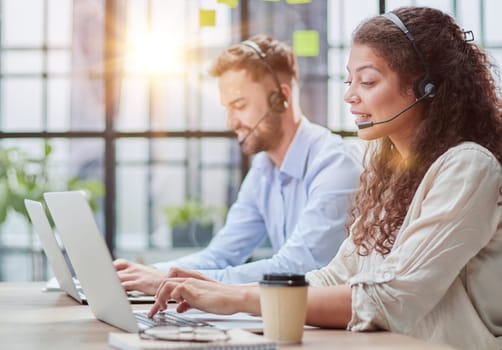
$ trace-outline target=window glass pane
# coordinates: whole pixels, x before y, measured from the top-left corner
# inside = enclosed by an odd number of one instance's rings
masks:
[[[328,72],[329,76],[334,78],[339,79],[345,80],[347,73],[346,64],[347,66],[349,51],[350,53],[350,48],[341,50],[339,49],[330,49],[328,52]]]
[[[186,41],[186,34],[185,30],[187,27],[187,12],[186,10],[188,7],[186,2],[175,0],[152,0],[151,24],[152,28],[151,32],[154,33],[154,36],[162,40],[161,46],[165,47],[166,51],[171,51],[171,53],[176,56],[177,52],[172,52],[174,50],[176,51],[185,49],[187,45],[183,45]],[[170,18],[170,20],[166,22],[166,18]]]
[[[183,206],[186,201],[187,171],[184,166],[163,164],[152,166],[152,180],[151,184],[152,202],[151,210],[152,218],[152,235],[151,237],[153,245],[159,247],[172,247],[171,230],[167,218],[162,210],[167,207],[174,207]],[[161,260],[168,260],[165,255]]]
[[[139,162],[146,163],[148,156],[148,147],[149,141],[145,139],[120,139],[116,141],[117,161],[120,162]]]
[[[127,3],[126,17],[127,31],[127,40],[132,41],[137,33],[146,33],[148,29],[148,6],[149,2],[142,0],[128,0]]]
[[[485,41],[487,45],[497,45],[502,46],[502,27],[500,24],[500,15],[502,12],[502,2],[495,0],[485,0],[485,14],[484,12],[485,20]]]
[[[340,20],[341,14],[341,5],[343,1],[335,0],[328,0],[327,9],[327,14],[328,18],[327,23],[327,37],[329,45],[340,45],[344,36],[345,29],[344,22]]]
[[[428,7],[437,8],[449,13],[449,14],[453,14],[452,4],[452,0],[386,0],[386,10],[390,11],[396,8],[404,6],[421,6]]]
[[[366,0],[329,0],[328,7],[328,42],[332,45],[349,44],[351,37],[353,31],[362,20],[368,17],[378,14],[378,2],[376,1],[369,2]]]
[[[89,72],[94,74],[102,72],[104,61],[103,57],[104,37],[104,29],[105,25],[104,20],[104,0],[80,0],[74,2],[75,8],[73,12],[71,37],[72,59],[72,67],[75,72],[85,74]],[[113,14],[110,15],[119,20],[120,16]]]
[[[201,81],[200,86],[200,95],[199,102],[200,109],[199,114],[201,118],[200,124],[201,129],[206,130],[222,130],[226,129],[226,111],[220,103],[219,93],[217,83],[217,79],[210,79],[208,80]]]
[[[47,72],[50,74],[70,74],[71,59],[70,52],[66,51],[49,51],[47,58]]]
[[[378,14],[378,1],[370,2],[362,0],[352,1],[340,1],[330,0],[328,4],[327,20],[328,26],[328,31],[327,35],[329,44],[332,48],[328,50],[328,72],[326,72],[330,77],[328,82],[327,113],[327,126],[334,130],[354,130],[354,125],[352,118],[343,100],[343,95],[345,91],[345,87],[342,83],[347,75],[346,66],[351,43],[351,36],[357,25],[364,19]]]
[[[235,139],[204,139],[200,141],[201,157],[201,168],[200,172],[201,180],[201,198],[205,204],[220,206],[225,206],[233,202],[241,182],[240,165],[241,155],[239,146]]]
[[[5,131],[38,131],[42,129],[42,81],[39,79],[18,79],[4,78],[2,81],[2,96],[1,101],[3,102],[1,106],[2,128]],[[31,101],[28,103],[25,101]]]
[[[27,74],[38,74],[42,73],[43,69],[42,64],[42,52],[33,50],[27,51],[4,51],[2,54],[2,71],[6,74],[20,74],[18,73]]]
[[[122,80],[121,93],[119,105],[120,105],[116,121],[116,128],[123,131],[128,130],[148,130],[149,114],[149,88],[147,79],[127,77]]]
[[[26,254],[27,253],[22,254],[18,251],[16,254],[16,249],[12,249],[12,251],[3,253],[0,257],[0,280],[12,282],[16,282],[27,281],[32,280],[32,264],[31,256]]]
[[[187,128],[186,115],[186,111],[189,107],[188,102],[185,98],[185,81],[182,79],[168,79],[160,81],[157,85],[157,90],[155,96],[155,115],[153,125],[155,130],[169,130],[174,131],[179,130],[183,130]]]
[[[122,165],[118,164],[116,173],[117,175],[116,203],[117,221],[117,230],[116,245],[118,249],[126,249],[131,248],[138,249],[145,248],[147,243],[147,200],[148,196],[147,175],[147,170],[145,166],[139,165]]]
[[[65,0],[48,0],[48,46],[69,46],[72,42],[71,38],[72,32],[72,21],[73,1]]]
[[[190,5],[187,6],[186,2],[181,2],[177,0],[151,0],[152,8],[152,22],[157,31],[162,31],[167,30],[166,33],[179,35],[183,36],[184,32],[179,29],[186,27],[186,10]],[[173,20],[169,21],[164,20],[166,15],[171,15]]]
[[[230,15],[231,11],[230,7],[226,4],[220,3],[216,0],[200,0],[200,5],[191,7],[187,18],[190,24],[187,29],[191,30],[191,35],[202,45],[211,47],[212,46],[217,46],[226,45],[231,39],[231,33],[230,29],[232,24]],[[199,9],[215,9],[216,13],[215,26],[209,27],[199,27]]]
[[[2,26],[2,44],[5,46],[41,46],[43,43],[43,1],[23,0],[5,0],[1,2]]]
[[[162,210],[162,206],[182,205],[186,200],[187,173],[183,166],[176,165],[161,164],[153,166],[152,170],[152,179],[151,186],[154,211],[155,216],[158,217]]]
[[[47,129],[50,131],[68,131],[70,128],[70,81],[66,78],[52,78],[47,80],[47,87],[48,91],[47,98],[47,106],[48,110],[47,121]]]
[[[90,139],[82,138],[84,139],[77,138],[79,139],[70,139],[68,146],[68,157],[65,162],[68,172],[67,176],[76,176],[81,179],[97,179],[104,183],[104,140],[100,139]],[[100,207],[100,212],[104,208]]]
[[[343,81],[335,79],[331,79],[328,85],[329,114],[328,127],[334,130],[340,130],[355,131],[356,129],[353,116],[350,112],[350,106],[344,102],[343,97],[347,87],[344,85]]]
[[[481,38],[480,23],[480,5],[478,1],[466,0],[458,0],[457,11],[456,18],[458,22],[464,29],[473,31],[475,38],[475,40],[479,42]]]
[[[186,26],[184,10],[187,6],[185,2],[161,1],[154,2],[140,1],[129,1],[126,24],[126,50],[124,62],[124,69],[126,73],[181,74],[185,71],[185,50],[187,46],[184,35]]]
[[[203,139],[200,141],[201,153],[202,159],[204,163],[208,165],[212,165],[227,166],[230,162],[232,154],[232,147],[237,144],[236,140],[228,139]]]
[[[103,130],[105,125],[104,110],[105,110],[104,101],[104,91],[102,79],[88,79],[84,77],[73,77],[71,84],[71,130]]]
[[[180,163],[185,161],[187,157],[187,147],[190,140],[183,138],[161,138],[152,140],[152,145],[153,159],[158,162],[167,161]]]
[[[202,176],[202,187],[201,196],[204,200],[204,204],[210,206],[220,209],[225,209],[227,206],[229,186],[233,177],[233,172],[229,169],[223,168],[212,168],[204,169]],[[215,231],[223,226],[224,216],[217,213],[214,219]]]

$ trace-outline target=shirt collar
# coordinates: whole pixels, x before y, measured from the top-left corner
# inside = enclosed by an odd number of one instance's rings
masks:
[[[277,169],[274,164],[264,151],[257,154],[253,162],[255,167],[260,170],[268,179],[273,177],[274,170],[279,170],[279,173],[298,179],[302,179],[305,173],[305,169],[307,165],[310,141],[308,135],[309,134],[308,130],[311,125],[310,121],[305,117],[302,117],[300,124],[290,145],[286,153],[284,160],[280,169]]]
[[[290,145],[287,151],[283,162],[280,169],[280,172],[297,179],[302,179],[304,175],[307,164],[310,143],[308,130],[311,124],[307,118],[302,117],[300,124]]]

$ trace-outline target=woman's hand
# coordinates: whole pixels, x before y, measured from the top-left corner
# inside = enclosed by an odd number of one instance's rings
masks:
[[[168,278],[191,278],[208,281],[217,282],[216,280],[212,279],[201,273],[197,271],[193,270],[185,269],[175,267],[170,269],[166,276]]]
[[[155,296],[156,301],[147,316],[152,317],[158,312],[167,309],[167,304],[168,300],[175,300],[179,302],[177,309],[178,312],[184,312],[191,308],[195,308],[209,313],[226,314],[232,314],[238,312],[247,312],[259,314],[259,295],[257,286],[247,284],[245,289],[242,285],[228,285],[212,280],[206,280],[190,277],[186,278],[180,277],[165,279],[161,284]]]

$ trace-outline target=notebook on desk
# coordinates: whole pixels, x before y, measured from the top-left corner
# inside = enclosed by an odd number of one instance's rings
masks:
[[[152,319],[146,318],[146,311],[133,312],[122,287],[116,272],[109,252],[94,219],[93,214],[86,199],[82,193],[77,191],[69,191],[67,192],[52,192],[43,194],[47,205],[63,242],[84,292],[91,310],[96,318],[111,325],[129,332],[134,332],[160,325],[194,326],[198,327],[239,328],[258,330],[263,328],[261,318],[244,315],[233,315],[224,319],[220,315],[204,314],[196,311],[190,312],[181,316],[172,310],[167,310]]]
[[[36,234],[39,238],[49,263],[52,268],[57,281],[61,289],[78,302],[83,304],[87,304],[87,298],[80,285],[79,281],[72,276],[71,269],[63,254],[60,246],[55,236],[43,207],[41,203],[36,201],[26,199],[24,203]],[[155,299],[151,296],[141,295],[137,293],[128,293],[128,299],[130,303],[153,303]]]
[[[263,337],[241,329],[234,329],[227,332],[229,339],[225,341],[217,342],[196,342],[174,341],[150,340],[141,339],[137,334],[117,333],[110,333],[108,339],[109,345],[114,348],[125,350],[176,350],[189,349],[212,350],[223,350],[227,349],[242,350],[276,350],[276,343]]]

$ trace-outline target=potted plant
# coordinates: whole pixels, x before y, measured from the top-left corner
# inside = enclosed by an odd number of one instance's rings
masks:
[[[209,206],[203,206],[198,198],[190,198],[181,206],[171,206],[163,207],[162,211],[171,230],[172,242],[172,247],[205,247],[212,240],[214,225],[214,221],[219,217],[223,217],[227,213],[225,209]]]
[[[52,152],[51,144],[45,143],[44,152],[42,156],[37,158],[16,147],[0,148],[0,225],[5,222],[9,213],[12,211],[19,213],[29,221],[29,218],[24,205],[24,200],[27,199],[42,201],[44,192],[62,190],[83,190],[87,192],[91,206],[95,211],[97,208],[97,198],[105,194],[104,186],[99,180],[82,180],[75,177],[71,177],[58,186],[49,180],[48,168],[50,156]]]

